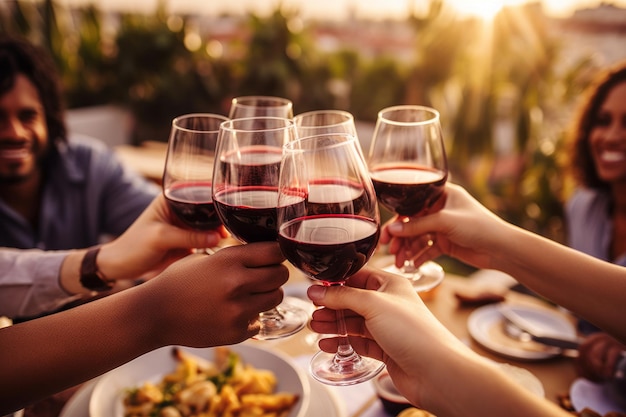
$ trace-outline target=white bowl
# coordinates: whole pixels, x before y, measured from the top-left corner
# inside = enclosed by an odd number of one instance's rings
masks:
[[[172,345],[148,353],[109,372],[101,377],[95,386],[89,402],[89,417],[124,417],[123,397],[126,389],[142,385],[145,381],[159,382],[165,374],[172,372],[175,368],[176,360],[171,356]],[[289,392],[298,395],[299,400],[290,412],[289,417],[304,417],[309,407],[310,389],[309,380],[303,370],[289,357],[279,352],[258,347],[247,343],[229,346],[229,348],[241,356],[243,362],[251,365],[258,369],[272,370],[277,378],[276,392]],[[214,357],[214,348],[207,348],[203,349],[183,347],[178,347],[189,353],[212,361]]]

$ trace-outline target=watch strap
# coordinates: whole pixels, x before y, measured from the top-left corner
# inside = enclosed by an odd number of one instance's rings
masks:
[[[113,288],[113,281],[107,280],[104,276],[98,269],[96,261],[97,256],[100,250],[100,245],[89,249],[86,253],[82,261],[80,271],[80,282],[83,287],[92,291],[105,291]]]

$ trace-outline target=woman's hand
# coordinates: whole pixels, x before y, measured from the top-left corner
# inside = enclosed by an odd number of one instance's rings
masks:
[[[445,369],[445,358],[453,359],[460,353],[464,354],[472,353],[452,335],[431,313],[405,278],[369,267],[365,267],[349,278],[345,287],[327,287],[314,285],[309,288],[308,294],[312,301],[321,306],[327,307],[315,311],[310,325],[313,330],[319,333],[337,334],[335,309],[345,309],[346,323],[352,346],[361,354],[384,361],[396,386],[412,403],[418,405],[422,404],[422,399],[431,397],[430,389],[437,389],[429,381],[430,375],[438,369]],[[320,340],[320,347],[326,352],[335,352],[337,347],[337,339],[332,338]]]
[[[389,251],[396,255],[396,266],[401,267],[408,258],[413,258],[418,265],[443,254],[451,256],[479,268],[489,268],[493,266],[492,253],[502,239],[506,242],[511,226],[484,207],[463,188],[448,182],[444,195],[439,201],[434,213],[418,218],[410,218],[404,223],[395,218],[382,227],[380,243],[389,245]],[[428,250],[423,250],[428,239],[433,239],[433,246]]]

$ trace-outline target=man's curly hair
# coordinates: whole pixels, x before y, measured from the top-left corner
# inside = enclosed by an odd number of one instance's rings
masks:
[[[35,86],[39,94],[39,97],[44,108],[50,144],[57,140],[67,141],[67,130],[64,117],[64,107],[60,82],[57,70],[48,52],[44,49],[33,44],[22,38],[4,35],[0,37],[0,95],[5,94],[13,88],[17,74],[21,74],[27,77]]]

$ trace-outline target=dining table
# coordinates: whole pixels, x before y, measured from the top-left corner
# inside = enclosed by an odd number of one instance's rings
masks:
[[[565,311],[541,298],[510,289],[510,281],[493,281],[472,279],[474,274],[467,276],[446,272],[443,282],[435,289],[421,295],[426,305],[437,319],[453,334],[478,354],[495,362],[527,371],[539,381],[543,389],[543,394],[546,399],[560,405],[567,396],[573,382],[577,377],[575,362],[575,355],[556,355],[538,360],[513,358],[488,349],[473,338],[468,327],[468,320],[473,312],[485,304],[496,300],[513,305],[534,306],[552,311],[575,324],[575,318]],[[324,386],[323,390],[334,402],[337,410],[336,417],[388,417],[377,395],[372,382],[368,381],[357,385],[336,387]],[[277,350],[292,358],[296,364],[306,369],[309,360],[318,349],[316,339],[318,335],[306,327],[294,335],[282,339],[250,341],[269,350]],[[25,409],[23,417],[89,417],[88,413],[80,416],[63,412],[64,407],[81,388],[75,387]],[[284,287],[285,296],[305,307],[308,303],[311,312],[315,307],[306,296],[306,289],[313,283],[300,272],[287,263],[290,273],[290,279]],[[488,299],[483,303],[464,303],[459,295],[475,294],[477,291],[497,293],[500,298]],[[389,262],[390,256],[385,254],[384,250],[380,250],[369,262],[375,266],[382,266]],[[311,383],[319,384],[316,380],[311,379]],[[445,368],[440,372],[448,372]]]
[[[505,364],[527,371],[539,381],[546,399],[560,405],[564,405],[563,400],[567,398],[570,388],[577,377],[575,354],[559,354],[537,360],[522,359],[508,356],[489,349],[472,337],[467,323],[473,312],[489,303],[498,302],[547,309],[575,325],[575,316],[537,296],[513,290],[516,282],[512,277],[505,277],[492,271],[478,271],[467,276],[446,271],[444,280],[438,287],[420,295],[434,316],[453,334],[478,354],[497,363]],[[373,384],[369,381],[351,386],[337,387],[324,386],[324,392],[330,394],[337,407],[337,417],[387,417],[376,394]],[[166,144],[155,142],[148,142],[139,147],[123,145],[114,149],[124,164],[156,183],[160,182],[165,158]],[[309,360],[318,349],[316,342],[317,335],[306,327],[296,334],[282,339],[252,341],[267,348],[278,350],[294,359],[294,362],[306,368]],[[80,389],[79,385],[23,410],[23,417],[89,417],[87,412],[84,416],[67,415],[62,409]],[[306,288],[313,283],[292,266],[286,263],[290,270],[290,278],[284,288],[286,297],[315,309],[306,296]],[[381,267],[390,263],[392,258],[382,246],[370,259],[369,264]],[[488,293],[497,297],[476,300],[469,296],[474,302],[463,302],[467,294]],[[496,279],[484,279],[487,275]]]

